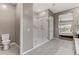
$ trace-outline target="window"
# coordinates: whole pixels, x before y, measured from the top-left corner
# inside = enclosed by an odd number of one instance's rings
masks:
[[[70,29],[71,31],[71,29],[73,17],[72,13],[69,13],[61,15],[59,17],[59,33],[71,33]]]

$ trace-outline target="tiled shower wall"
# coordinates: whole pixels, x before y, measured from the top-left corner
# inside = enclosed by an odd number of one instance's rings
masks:
[[[53,36],[54,35],[53,32],[54,32],[54,29],[53,28],[54,26],[53,26],[54,24],[53,22],[55,20],[53,19],[53,13],[50,10],[46,10],[39,13],[38,14],[33,13],[34,15],[33,16],[34,18],[33,18],[33,46],[36,46],[36,45],[40,44],[48,40],[53,39]],[[42,15],[43,12],[45,12],[45,14]],[[50,33],[52,37],[50,37]],[[52,29],[51,31],[50,29]],[[50,16],[52,16],[50,17]],[[52,26],[52,27],[51,27]],[[51,27],[51,28],[50,27]],[[52,33],[52,34],[51,33]]]
[[[42,12],[37,15],[35,14],[34,13],[33,26],[33,42],[34,46],[35,46],[47,40],[48,40],[48,11],[44,11],[46,14],[42,16],[38,15],[40,14],[42,13]]]

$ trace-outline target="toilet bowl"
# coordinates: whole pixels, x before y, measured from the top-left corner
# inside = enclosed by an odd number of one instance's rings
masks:
[[[9,34],[2,34],[2,40],[3,50],[5,50],[9,49],[10,42],[9,38]]]
[[[3,46],[3,50],[7,50],[9,48],[10,40],[5,40],[3,41],[2,42]]]

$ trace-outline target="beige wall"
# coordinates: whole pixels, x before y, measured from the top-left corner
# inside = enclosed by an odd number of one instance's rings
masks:
[[[15,34],[16,42],[19,46],[20,44],[20,26],[21,14],[21,4],[20,3],[16,5],[16,16],[15,27],[15,31],[16,29]]]
[[[6,6],[2,6],[2,4],[0,4],[0,34],[5,33],[9,33],[11,37],[11,39],[10,37],[11,42],[15,42],[15,6],[14,6],[10,4],[3,4]]]

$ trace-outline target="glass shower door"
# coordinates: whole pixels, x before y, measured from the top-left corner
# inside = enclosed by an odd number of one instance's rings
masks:
[[[42,42],[49,40],[48,39],[48,18],[46,17],[40,19],[42,19],[41,29],[42,31]]]
[[[39,23],[36,17],[34,17],[33,24],[33,46],[36,46],[37,45],[39,41],[38,42],[39,38]]]
[[[48,16],[41,17],[38,15],[34,15],[33,26],[33,39],[34,43],[33,41],[34,45],[34,46],[38,45],[48,40]]]

